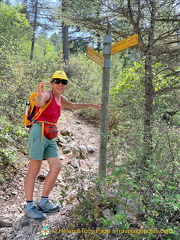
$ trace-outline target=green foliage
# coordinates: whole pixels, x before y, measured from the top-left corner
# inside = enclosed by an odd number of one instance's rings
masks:
[[[100,3],[96,0],[79,1],[74,1],[70,0],[69,2],[68,0],[69,11],[70,12],[66,11],[66,14],[71,14],[71,6],[73,6],[72,12],[74,15],[74,10],[76,10],[78,15],[82,15],[86,17],[87,18],[92,18],[92,16],[97,17],[98,17],[98,15],[97,13],[100,9]]]
[[[55,52],[55,48],[49,40],[44,36],[39,36],[36,41],[34,53],[34,61],[37,62],[43,62],[45,65],[50,63],[58,60],[58,55],[56,51]]]
[[[2,3],[0,3],[0,13],[1,11],[0,20],[0,30],[1,34],[0,41],[0,47],[14,46],[17,49],[21,49],[22,51],[22,47],[29,38],[29,34],[30,26],[24,14],[20,14],[16,8],[9,5],[5,5]]]
[[[12,126],[10,121],[4,116],[1,115],[0,122],[0,167],[1,171],[0,176],[0,182],[1,184],[4,180],[3,174],[5,169],[6,169],[10,162],[12,163],[14,159],[15,153],[15,147],[13,146],[14,140],[12,139],[11,130]]]
[[[130,200],[134,199],[133,194],[138,195],[140,199],[140,208],[145,212],[140,214],[139,219],[136,215],[137,224],[136,228],[153,229],[171,229],[173,233],[163,236],[163,239],[178,239],[179,229],[178,231],[179,211],[179,195],[178,191],[179,185],[179,130],[178,125],[173,125],[173,120],[170,125],[162,120],[162,113],[169,109],[179,109],[178,91],[172,91],[171,84],[174,84],[175,78],[168,78],[163,75],[156,76],[154,83],[156,90],[170,87],[168,94],[157,95],[154,102],[153,137],[153,146],[152,159],[148,161],[148,169],[142,169],[143,151],[143,107],[144,103],[143,94],[143,73],[141,64],[135,64],[132,68],[124,69],[120,73],[120,77],[114,80],[114,85],[111,89],[111,98],[113,103],[110,107],[110,122],[109,149],[111,157],[109,161],[112,168],[112,175],[109,183],[117,183],[116,189],[120,194],[115,200],[121,202],[120,198],[126,196]],[[150,234],[145,236],[139,235],[131,235],[132,239],[153,239],[158,235],[154,234]],[[158,71],[161,65],[159,64],[154,66],[154,71]],[[103,224],[107,225],[113,222],[105,219]],[[172,117],[178,120],[178,113]]]
[[[88,43],[90,42],[91,38],[92,37],[85,37],[87,38],[79,37],[75,39],[74,38],[70,39],[69,44],[70,53],[73,54],[79,52],[86,52]]]
[[[131,67],[125,68],[123,70],[116,74],[116,78],[112,79],[112,86],[110,90],[110,107],[109,122],[109,126],[113,133],[116,135],[123,132],[124,133],[128,131],[132,131],[136,129],[138,131],[142,131],[142,120],[141,116],[143,117],[144,92],[143,87],[143,63],[136,63],[135,61]],[[128,134],[127,136],[131,138]]]
[[[69,63],[68,70],[68,71],[72,77],[71,76],[70,82],[66,91],[64,94],[70,100],[75,102],[100,103],[101,101],[101,95],[102,73],[102,68],[94,62],[89,59],[83,54],[78,54],[78,56],[76,56],[72,57]],[[78,111],[83,117],[90,121],[95,120],[95,123],[99,118],[99,113],[97,110],[93,109],[87,109],[79,111]]]
[[[109,163],[108,174],[105,178],[99,178],[91,172],[86,172],[74,170],[73,174],[77,176],[72,178],[72,170],[66,169],[64,179],[65,185],[60,194],[66,204],[74,204],[74,211],[71,210],[71,217],[66,223],[69,229],[91,229],[95,233],[81,233],[81,238],[100,239],[111,239],[114,237],[124,239],[141,239],[143,240],[156,239],[161,236],[162,239],[178,239],[179,233],[178,224],[179,226],[179,210],[180,198],[178,186],[178,181],[179,177],[177,167],[176,168],[175,178],[169,173],[170,165],[161,173],[162,162],[151,164],[151,171],[142,171],[136,163],[137,159],[126,158],[121,166],[117,167]],[[67,199],[67,190],[74,193],[73,197]],[[167,179],[170,175],[172,179]],[[87,179],[89,183],[87,188]]]
[[[0,45],[1,64],[0,67],[0,82],[1,86],[0,93],[1,97],[0,102],[0,111],[1,119],[0,126],[1,130],[0,137],[0,143],[1,149],[0,155],[1,157],[0,164],[4,169],[13,162],[17,149],[22,152],[26,151],[27,143],[27,133],[22,123],[22,121],[26,103],[30,93],[36,91],[38,82],[43,81],[47,83],[45,88],[49,89],[49,81],[53,72],[59,68],[59,63],[57,60],[57,55],[54,51],[54,49],[46,39],[40,39],[37,43],[36,54],[38,55],[33,62],[29,60],[30,45],[26,35],[28,28],[26,30],[26,22],[24,19],[24,15],[18,13],[15,8],[7,6],[0,5],[3,14],[9,14],[9,21],[13,21],[12,28],[8,29],[1,25],[3,37],[9,39],[14,38],[13,44],[10,40],[9,42],[2,41],[2,45]],[[13,31],[18,34],[17,38],[13,35]],[[7,25],[10,24],[7,19]],[[43,54],[46,49],[46,55]],[[18,41],[20,37],[22,41]],[[1,23],[3,18],[0,18]],[[16,19],[18,22],[16,25]],[[13,36],[8,37],[9,35]]]

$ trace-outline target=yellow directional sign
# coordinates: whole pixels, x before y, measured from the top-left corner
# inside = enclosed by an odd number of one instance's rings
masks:
[[[138,34],[136,34],[132,36],[116,43],[111,46],[111,55],[118,52],[131,47],[138,44]]]
[[[87,49],[86,56],[90,58],[100,65],[103,66],[104,66],[104,57],[93,49],[91,47],[87,46]]]

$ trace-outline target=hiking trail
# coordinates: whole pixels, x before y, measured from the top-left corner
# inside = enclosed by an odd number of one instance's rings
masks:
[[[58,123],[59,135],[58,143],[61,161],[63,166],[53,189],[49,197],[51,201],[58,203],[62,201],[60,194],[61,189],[66,189],[66,201],[64,201],[59,213],[55,213],[47,214],[47,219],[41,222],[32,219],[28,219],[24,214],[24,210],[23,210],[25,202],[24,191],[23,186],[29,162],[28,155],[24,155],[23,153],[19,152],[16,158],[15,164],[13,164],[13,170],[7,171],[6,181],[0,186],[0,197],[1,201],[0,212],[0,240],[8,239],[19,240],[38,240],[45,239],[41,232],[42,227],[54,228],[56,222],[66,222],[66,219],[71,212],[71,208],[75,203],[75,196],[76,192],[69,186],[67,191],[67,187],[63,180],[67,178],[66,173],[67,171],[71,173],[70,177],[76,179],[78,172],[83,172],[84,176],[87,176],[87,186],[89,183],[88,174],[93,172],[98,173],[99,136],[99,128],[91,125],[81,119],[78,118],[75,111],[64,110]],[[36,181],[34,193],[34,202],[36,203],[40,198],[44,180],[48,172],[48,165],[47,161],[43,161],[41,168]]]

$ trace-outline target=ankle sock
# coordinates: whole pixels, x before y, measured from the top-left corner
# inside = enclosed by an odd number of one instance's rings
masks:
[[[28,209],[29,209],[34,205],[33,201],[26,201],[27,210]]]
[[[41,196],[41,198],[39,202],[40,205],[43,205],[48,199],[49,201],[48,197],[45,197]]]

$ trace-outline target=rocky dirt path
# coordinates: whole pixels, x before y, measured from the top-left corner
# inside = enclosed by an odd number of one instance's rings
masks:
[[[10,169],[6,176],[9,180],[0,186],[0,240],[6,239],[21,240],[35,240],[46,239],[42,234],[42,228],[47,227],[52,229],[56,221],[63,222],[68,215],[68,213],[71,214],[71,208],[75,203],[74,201],[76,193],[72,186],[68,186],[65,180],[72,179],[76,179],[79,172],[83,173],[87,178],[87,186],[88,184],[88,174],[94,172],[95,174],[98,170],[99,134],[99,129],[77,118],[73,112],[69,111],[64,111],[58,125],[60,134],[58,142],[61,159],[63,166],[62,170],[58,178],[50,197],[51,200],[57,202],[61,202],[62,207],[59,213],[49,214],[48,213],[46,221],[40,222],[25,217],[23,209],[25,202],[23,190],[23,184],[29,161],[27,156],[21,153],[18,154],[14,167]],[[46,161],[44,161],[36,183],[34,201],[37,202],[41,194],[44,179],[48,172],[48,165]],[[63,188],[66,193],[63,200],[60,193]]]

